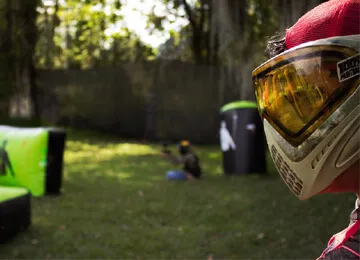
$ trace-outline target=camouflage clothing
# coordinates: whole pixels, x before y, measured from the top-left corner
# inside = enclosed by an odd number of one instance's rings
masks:
[[[201,176],[201,170],[200,163],[199,159],[197,155],[191,152],[190,152],[186,154],[178,157],[175,156],[170,154],[169,157],[169,158],[173,163],[182,164],[183,164],[183,171],[186,173],[190,174],[194,177],[196,178],[200,178]]]

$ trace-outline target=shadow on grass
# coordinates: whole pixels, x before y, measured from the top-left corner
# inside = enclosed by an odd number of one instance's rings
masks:
[[[59,197],[33,198],[33,224],[30,230],[2,247],[0,251],[0,258],[73,258],[160,259],[206,259],[210,254],[219,259],[238,259],[249,258],[272,259],[313,259],[318,256],[332,233],[337,232],[347,224],[349,211],[353,205],[354,197],[349,195],[333,196],[323,196],[304,202],[299,202],[273,172],[266,176],[257,174],[225,177],[221,169],[221,154],[216,147],[194,147],[200,156],[204,171],[204,180],[189,182],[170,182],[165,179],[165,172],[175,167],[158,157],[161,146],[140,144],[123,140],[93,139],[89,141],[70,137],[67,147],[65,158],[65,167],[64,194]]]

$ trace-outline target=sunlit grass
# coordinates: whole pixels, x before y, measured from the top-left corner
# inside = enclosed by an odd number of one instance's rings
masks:
[[[104,145],[100,145],[78,142],[80,141],[68,141],[67,144],[67,153],[65,154],[65,158],[66,162],[70,163],[75,162],[81,160],[91,159],[96,161],[100,161],[113,158],[115,156],[132,156],[149,155],[153,155],[159,152],[148,145],[143,145],[131,143],[108,144]]]
[[[204,171],[204,179],[198,182],[168,182],[165,177],[166,170],[177,168],[158,156],[162,146],[155,144],[148,144],[125,141],[114,137],[75,132],[70,132],[66,148],[64,173],[63,194],[58,197],[33,198],[33,223],[28,232],[19,235],[15,239],[0,247],[0,258],[33,259],[98,259],[207,259],[210,254],[216,259],[314,259],[320,254],[332,233],[337,232],[348,224],[348,216],[354,204],[354,196],[347,194],[339,196],[322,196],[303,202],[297,200],[285,186],[275,172],[272,163],[268,167],[270,175],[246,175],[234,177],[227,177],[222,174],[221,154],[217,146],[196,146],[195,150],[199,154]],[[172,149],[175,153],[175,145]]]

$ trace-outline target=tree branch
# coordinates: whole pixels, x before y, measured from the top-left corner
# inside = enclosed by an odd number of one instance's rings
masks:
[[[205,17],[205,4],[206,0],[201,0],[200,3],[201,4],[200,11],[200,22],[199,27],[202,28],[204,27]]]
[[[188,4],[186,0],[182,0],[182,3],[184,6],[185,11],[188,17],[189,21],[193,28],[196,28],[196,22],[193,16],[193,15],[190,5]]]

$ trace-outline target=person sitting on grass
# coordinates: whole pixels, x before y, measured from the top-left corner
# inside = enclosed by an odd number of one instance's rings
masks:
[[[166,149],[166,144],[161,156],[167,159],[175,164],[183,164],[183,170],[172,170],[167,172],[167,180],[189,180],[200,179],[201,175],[201,171],[200,162],[198,157],[192,150],[189,141],[183,140],[178,144],[178,148],[180,156],[173,155],[170,151]]]

